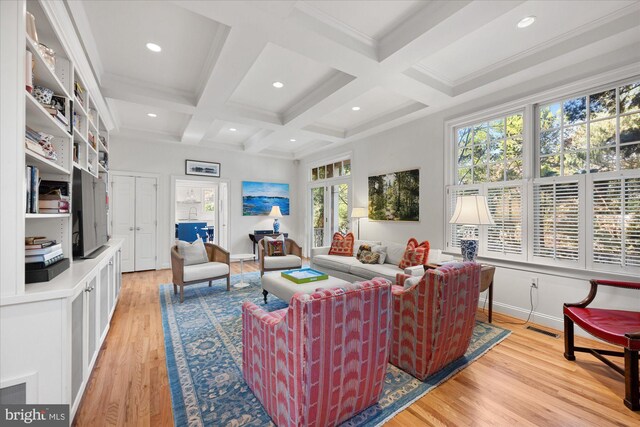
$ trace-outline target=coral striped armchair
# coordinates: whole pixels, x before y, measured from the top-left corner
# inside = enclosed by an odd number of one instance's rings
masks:
[[[423,380],[464,355],[470,343],[475,323],[475,317],[479,296],[481,265],[473,262],[446,264],[435,270],[427,270],[418,283],[406,289],[403,287],[405,280],[412,276],[397,274],[397,285],[392,288],[393,329],[389,362],[419,379]]]
[[[391,303],[390,284],[386,279],[377,278],[370,281],[350,285],[346,290],[337,288],[317,291],[310,295],[298,293],[292,297],[289,307],[275,312],[267,312],[247,300],[243,305],[243,373],[245,380],[275,424],[279,426],[335,426],[377,402],[382,393],[388,358],[388,345],[391,334]]]

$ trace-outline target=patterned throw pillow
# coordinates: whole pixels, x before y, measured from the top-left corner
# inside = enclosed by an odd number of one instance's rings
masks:
[[[379,262],[380,254],[372,252],[373,251],[363,250],[364,251],[359,251],[358,258],[359,261],[364,264],[378,264]]]
[[[329,255],[348,256],[353,256],[353,247],[355,239],[354,235],[350,232],[344,236],[340,233],[336,232],[333,236],[331,247],[329,251]]]
[[[414,238],[410,238],[408,242],[402,259],[399,264],[399,268],[403,269],[409,267],[420,265],[423,265],[427,262],[430,245],[428,241],[423,242],[418,244],[417,240]]]
[[[370,245],[366,244],[362,244],[361,246],[360,244],[356,257],[359,261],[361,258],[361,254],[364,252],[372,252],[372,249]]]
[[[275,240],[271,241],[267,241],[267,256],[285,256],[285,254],[284,243],[280,240]]]

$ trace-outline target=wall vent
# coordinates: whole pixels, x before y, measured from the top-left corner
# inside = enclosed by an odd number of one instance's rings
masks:
[[[559,338],[560,335],[555,333],[551,332],[532,326],[527,326],[526,329],[531,330],[538,333],[549,336],[555,338]]]

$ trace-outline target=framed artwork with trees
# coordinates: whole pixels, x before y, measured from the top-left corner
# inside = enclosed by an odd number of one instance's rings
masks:
[[[419,180],[419,169],[410,170],[390,173],[368,177],[369,220],[378,221],[419,221],[419,199],[420,195]]]

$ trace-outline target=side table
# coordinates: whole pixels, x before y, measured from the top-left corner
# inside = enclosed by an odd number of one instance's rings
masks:
[[[488,305],[488,322],[492,323],[493,290],[495,270],[495,266],[484,264],[480,264],[482,265],[480,286],[480,293],[486,291],[488,288],[488,296],[489,300]],[[425,270],[438,268],[442,264],[425,264]]]
[[[241,277],[240,282],[233,285],[233,287],[238,288],[242,288],[246,287],[251,284],[244,282],[243,273],[243,265],[244,261],[250,260],[254,260],[254,254],[243,253],[239,254],[230,254],[230,261],[240,261],[240,273]]]

